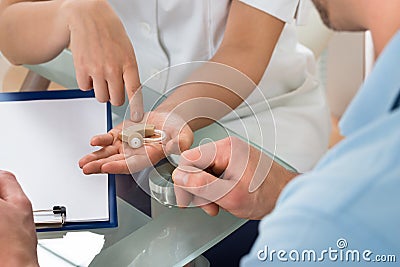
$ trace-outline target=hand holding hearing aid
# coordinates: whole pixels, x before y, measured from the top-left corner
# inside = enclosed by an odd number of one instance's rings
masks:
[[[162,159],[171,154],[178,154],[190,148],[193,143],[194,138],[192,130],[181,117],[170,112],[163,112],[153,111],[146,114],[144,119],[139,123],[135,123],[129,120],[125,121],[108,132],[107,134],[103,134],[93,137],[90,144],[100,148],[96,151],[85,156],[79,161],[79,165],[85,174],[102,173],[125,174],[134,173],[142,170],[157,163]]]

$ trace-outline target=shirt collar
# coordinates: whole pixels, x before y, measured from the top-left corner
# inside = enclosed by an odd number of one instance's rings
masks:
[[[386,47],[378,59],[373,70],[345,112],[340,123],[340,127],[343,135],[347,136],[360,129],[370,123],[390,113],[397,98],[400,90],[400,30],[392,39]]]

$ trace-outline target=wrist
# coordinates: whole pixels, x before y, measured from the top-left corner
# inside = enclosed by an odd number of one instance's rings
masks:
[[[254,192],[256,195],[257,203],[253,206],[254,208],[251,219],[260,220],[266,215],[270,213],[275,207],[281,193],[288,183],[295,178],[298,174],[288,170],[274,161],[272,161],[272,164],[267,174],[267,175],[259,189]],[[262,154],[262,156],[271,160],[269,156]],[[262,160],[261,162],[266,162],[266,160]]]
[[[169,116],[174,118],[180,121],[190,127],[193,133],[194,132],[215,122],[214,120],[204,117],[200,115],[196,115],[197,111],[191,109],[186,106],[177,108],[177,105],[165,105],[161,104],[160,106],[156,108],[153,112],[157,112],[159,114],[166,114],[163,116]]]
[[[76,24],[77,17],[78,19],[80,15],[80,13],[79,0],[78,1],[74,0],[62,0],[60,6],[58,10],[59,12],[59,17],[63,19],[62,20],[63,23],[69,31],[71,31],[71,27]]]
[[[66,39],[67,43],[66,47],[70,47],[71,36],[74,31],[80,29],[83,25],[82,21],[80,21],[85,14],[81,14],[86,12],[82,10],[82,4],[80,0],[62,0],[58,9],[58,13],[57,17],[58,17],[57,23],[60,23],[58,29],[62,29],[64,33],[63,35]]]

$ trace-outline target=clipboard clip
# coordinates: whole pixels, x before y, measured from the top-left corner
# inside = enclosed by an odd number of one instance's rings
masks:
[[[53,206],[53,208],[51,209],[34,210],[33,212],[35,225],[37,229],[50,228],[60,228],[65,224],[67,211],[66,213],[66,207],[62,206]]]

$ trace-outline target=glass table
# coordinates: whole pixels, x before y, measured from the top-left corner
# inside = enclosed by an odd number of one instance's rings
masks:
[[[118,228],[109,229],[97,229],[90,232],[104,236],[105,241],[100,252],[90,262],[90,266],[184,266],[195,261],[196,266],[208,266],[206,261],[201,262],[199,256],[244,224],[246,220],[238,218],[222,210],[217,217],[211,217],[198,208],[189,208],[183,209],[175,207],[166,207],[153,200],[136,184],[135,180],[148,177],[148,169],[132,176],[122,175],[117,175]],[[52,62],[36,66],[27,66],[32,70],[43,76],[69,88],[76,86],[73,70],[72,58],[70,52],[66,50]],[[65,266],[80,266],[78,262],[74,262],[69,253],[62,249],[49,247],[44,240],[51,239],[53,243],[65,236],[67,232],[58,232],[54,233],[38,233],[40,254],[45,253],[47,257],[53,257]],[[237,135],[233,132],[224,130],[216,123],[195,132],[195,146],[204,138],[210,138],[215,141],[230,135]],[[148,88],[144,88],[143,92],[145,106],[145,110],[149,110],[160,98],[160,94]],[[126,106],[113,109],[113,121],[114,125],[122,122]],[[294,171],[291,167],[275,158],[279,162],[288,169]],[[64,76],[63,72],[68,72]]]

